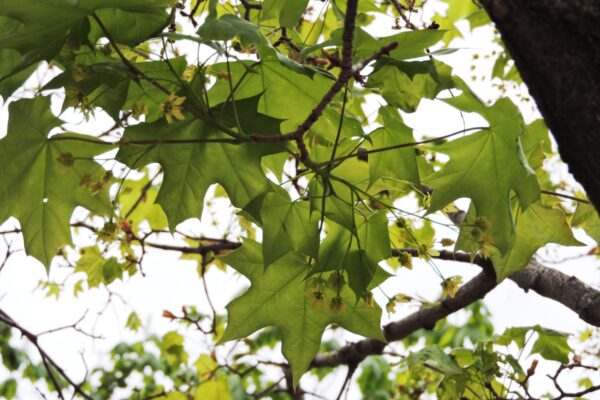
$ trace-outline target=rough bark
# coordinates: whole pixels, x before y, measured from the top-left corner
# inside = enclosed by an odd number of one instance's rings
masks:
[[[494,22],[523,79],[557,142],[561,156],[578,182],[582,184],[596,209],[600,211],[600,163],[598,159],[600,148],[600,35],[598,24],[600,20],[600,0],[480,0]]]
[[[509,279],[515,282],[522,289],[527,292],[531,290],[542,296],[556,301],[575,312],[584,322],[600,328],[600,291],[577,278],[563,273],[555,269],[544,266],[533,257],[526,267],[510,276]],[[471,255],[461,252],[454,252],[442,250],[436,258],[474,264],[486,270],[494,269],[491,260],[478,256],[471,260]],[[418,257],[418,249],[392,249],[393,254],[397,254],[401,251],[406,251]]]
[[[600,327],[600,292],[573,276],[566,275],[554,269],[545,267],[535,260],[531,260],[528,267],[512,275],[510,279],[519,285],[524,291],[532,290],[544,297],[552,299],[562,304],[578,314],[582,320],[596,327]]]

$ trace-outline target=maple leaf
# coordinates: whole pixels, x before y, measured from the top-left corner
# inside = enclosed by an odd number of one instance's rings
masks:
[[[309,2],[308,0],[295,0],[291,1],[281,0],[265,0],[263,7],[263,11],[261,15],[261,21],[272,19],[278,19],[280,26],[288,28],[293,28],[297,25]]]
[[[572,226],[576,227],[580,227],[584,229],[587,234],[597,243],[600,243],[600,217],[599,215],[591,204],[579,203],[578,205],[572,221]]]
[[[524,268],[532,258],[538,249],[549,243],[554,243],[566,246],[579,246],[584,244],[575,239],[567,221],[565,213],[561,210],[545,204],[539,201],[531,205],[524,211],[517,202],[513,200],[513,210],[516,222],[515,229],[515,244],[509,251],[504,254],[492,246],[488,251],[499,281]],[[477,241],[473,238],[472,227],[476,217],[473,209],[468,210],[465,221],[456,245],[456,250],[462,250],[473,253],[478,249]]]
[[[362,300],[357,302],[351,290],[346,287],[340,291],[340,296],[346,307],[341,309],[329,307],[315,307],[305,293],[310,289],[310,281],[305,279],[307,272],[307,265],[304,258],[291,252],[282,257],[266,270],[264,270],[261,245],[246,238],[242,247],[234,252],[222,258],[226,263],[248,278],[251,283],[250,288],[228,305],[228,324],[221,340],[223,342],[245,337],[266,326],[275,326],[280,329],[282,337],[282,351],[291,366],[295,386],[318,351],[324,329],[331,324],[337,324],[354,333],[385,341],[380,328],[381,309],[376,305],[370,307]],[[334,299],[335,293],[324,292],[325,301],[329,300],[328,296]]]
[[[416,183],[420,183],[416,154],[412,147],[396,149],[369,155],[369,176],[370,184],[373,185],[376,181],[382,177],[389,177],[409,182]],[[370,135],[372,139],[374,149],[384,148],[397,145],[414,142],[412,131],[409,127],[404,124],[398,111],[391,107],[382,107],[379,111],[383,120],[383,127],[377,130]]]
[[[493,251],[491,257],[498,280],[503,279],[525,267],[538,249],[549,243],[554,243],[566,246],[580,246],[584,244],[576,240],[566,220],[566,216],[562,210],[544,205],[540,202],[536,202],[524,211],[520,210],[515,211],[516,219],[516,236],[515,245],[504,255],[497,251]]]
[[[18,218],[23,230],[26,252],[48,266],[60,247],[71,242],[70,219],[75,207],[82,206],[98,214],[106,214],[112,212],[108,196],[108,186],[102,179],[105,171],[92,157],[110,150],[111,146],[82,141],[94,139],[87,136],[68,133],[47,138],[50,130],[62,123],[51,113],[49,97],[38,97],[34,99],[21,100],[10,104],[9,111],[8,135],[0,141],[0,180],[4,183],[0,192],[0,222],[11,216]]]
[[[230,98],[230,84],[237,88],[235,92],[235,100],[238,101],[260,95],[257,112],[282,121],[281,126],[281,131],[290,131],[296,129],[323,97],[332,83],[331,77],[321,72],[307,71],[301,73],[285,67],[276,60],[264,60],[257,64],[250,64],[246,62],[236,62],[227,64],[218,64],[211,66],[211,70],[218,76],[219,72],[225,72],[229,75],[227,79],[218,79],[214,86],[208,91],[209,102],[212,106],[221,104]],[[341,115],[336,107],[327,107],[321,116],[311,128],[311,131],[328,141],[334,142]],[[355,136],[362,134],[362,126],[354,119],[344,115],[344,123],[342,127],[342,136],[346,137]]]
[[[309,203],[300,201],[291,202],[288,193],[283,193],[268,193],[264,199],[261,211],[261,218],[263,225],[263,255],[266,267],[291,250],[297,251],[314,258],[318,257],[319,239],[319,231],[318,227],[319,219],[318,212],[311,213]]]
[[[177,224],[189,218],[201,218],[204,198],[208,187],[215,183],[221,184],[227,192],[234,206],[244,209],[254,200],[272,190],[270,184],[261,168],[261,156],[282,150],[270,144],[227,144],[206,141],[223,139],[224,135],[198,120],[191,119],[183,121],[175,121],[171,124],[163,120],[152,123],[143,123],[127,128],[123,140],[125,145],[121,147],[117,155],[117,159],[133,168],[140,168],[147,164],[157,162],[164,168],[164,179],[156,200],[167,214],[170,229],[174,229]]]
[[[94,13],[104,22],[105,27],[111,34],[112,39],[119,43],[134,45],[161,31],[168,23],[169,15],[164,9],[172,4],[172,0],[93,0],[73,2],[34,0],[16,2],[12,0],[0,0],[0,15],[8,17],[0,19],[0,49],[13,49],[21,56],[11,57],[7,75],[0,76],[2,79],[18,72],[41,60],[49,61],[58,55],[65,42],[69,40],[71,46],[75,44],[88,44],[105,35],[95,21],[90,18]],[[2,25],[11,24],[15,21],[20,22],[11,29],[4,29]]]
[[[503,253],[507,252],[514,242],[514,227],[511,202],[511,192],[515,192],[523,209],[539,199],[540,190],[535,173],[528,165],[524,157],[519,137],[524,130],[524,124],[516,106],[508,99],[501,99],[491,107],[487,107],[470,92],[464,92],[461,96],[446,100],[450,105],[467,112],[477,112],[487,119],[491,126],[486,129],[432,148],[450,156],[450,160],[441,170],[426,178],[425,183],[433,188],[429,212],[437,211],[459,198],[466,197],[471,198],[479,217],[489,220],[491,224],[489,231],[494,245]]]
[[[355,223],[354,231],[349,230],[342,226],[331,222],[331,227],[326,238],[321,246],[317,264],[313,272],[333,271],[341,268],[348,272],[348,282],[350,287],[358,297],[362,296],[371,285],[378,275],[388,274],[378,266],[379,262],[391,257],[390,242],[387,216],[383,213],[376,213],[366,218],[359,218]]]

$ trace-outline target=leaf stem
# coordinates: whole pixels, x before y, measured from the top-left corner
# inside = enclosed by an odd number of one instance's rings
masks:
[[[437,141],[442,140],[464,133],[471,131],[478,130],[485,130],[492,129],[489,127],[473,127],[471,128],[463,129],[446,135],[434,138],[421,141],[406,143],[399,144],[385,147],[362,151],[358,151],[335,159],[324,162],[317,164],[320,166],[326,166],[330,164],[338,163],[350,158],[358,157],[360,158],[365,157],[371,154],[382,152],[395,149],[410,147],[414,147],[425,144],[432,143]]]
[[[126,57],[120,49],[112,36],[97,14],[94,11],[90,16],[96,21],[111,45],[119,57],[125,65],[134,75],[134,76],[142,78],[147,81],[165,94],[169,95],[173,92],[149,76],[139,69],[129,60]],[[197,118],[214,126],[221,130],[228,135],[238,139],[242,136],[240,134],[219,123],[195,108],[190,104],[185,101],[182,105],[183,108],[193,114]]]
[[[560,193],[548,190],[541,189],[541,193],[557,197],[561,197],[563,198],[572,200],[577,202],[586,204],[590,204],[590,202],[586,199],[578,197]]]

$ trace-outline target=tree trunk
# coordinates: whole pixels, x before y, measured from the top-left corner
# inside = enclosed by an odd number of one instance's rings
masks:
[[[479,0],[494,22],[524,81],[527,85],[556,141],[561,156],[578,182],[583,186],[596,209],[600,211],[600,25],[600,0]]]

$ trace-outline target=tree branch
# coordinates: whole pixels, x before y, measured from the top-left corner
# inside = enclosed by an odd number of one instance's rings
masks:
[[[528,266],[508,277],[527,293],[530,289],[542,296],[556,301],[576,312],[581,319],[593,326],[600,327],[600,291],[588,285],[576,277],[567,275],[555,269],[546,267],[532,257]],[[472,257],[466,253],[441,250],[439,256],[431,256],[438,259],[468,263],[480,266],[485,270],[494,269],[491,260],[478,256]],[[414,256],[418,256],[418,249],[393,249],[391,254],[398,255],[401,251],[405,251]]]
[[[336,80],[314,109],[312,110],[303,123],[298,126],[295,131],[285,135],[277,136],[254,136],[252,137],[255,142],[266,141],[270,141],[265,138],[277,138],[276,141],[295,140],[297,144],[300,154],[300,160],[304,161],[308,159],[308,150],[304,141],[304,135],[310,128],[320,117],[326,108],[336,95],[353,76],[353,67],[352,63],[353,49],[353,37],[357,12],[358,0],[348,0],[347,5],[342,38],[343,42],[342,53],[341,70],[340,74]],[[386,50],[382,49],[379,53]]]
[[[36,348],[42,359],[42,361],[57,392],[59,398],[64,399],[64,395],[62,394],[61,389],[55,376],[54,375],[54,371],[58,373],[63,378],[72,386],[76,394],[87,400],[95,400],[81,388],[82,384],[75,383],[66,373],[46,352],[40,345],[38,341],[38,336],[32,333],[13,320],[7,313],[0,309],[0,321],[3,322],[9,326],[18,330],[22,336],[28,339]]]
[[[533,258],[526,267],[509,277],[513,281],[526,292],[532,290],[541,296],[557,301],[573,311],[585,322],[596,327],[600,327],[600,291],[588,285],[576,277],[565,274],[555,269],[544,266]],[[147,246],[170,251],[176,251],[188,254],[198,254],[205,255],[211,253],[217,255],[222,252],[234,250],[240,247],[241,243],[226,241],[193,247],[170,245],[146,242]],[[493,265],[491,261],[478,255],[473,258],[468,253],[440,250],[439,255],[431,257],[438,259],[474,264],[486,270],[493,271]],[[417,248],[411,248],[405,249],[392,249],[392,255],[397,257],[403,250],[416,257],[420,256]]]
[[[249,22],[250,18],[250,14],[251,10],[261,10],[263,5],[255,3],[252,3],[248,0],[240,0],[245,10],[244,17],[244,19],[248,20]]]
[[[497,284],[495,273],[492,269],[484,269],[482,272],[462,287],[453,298],[447,297],[438,306],[422,309],[402,320],[388,324],[383,329],[384,335],[388,343],[402,339],[421,329],[433,329],[436,322],[482,298],[494,288]],[[367,339],[347,345],[339,350],[331,353],[317,355],[311,364],[311,368],[322,367],[333,367],[341,365],[348,365],[359,364],[368,356],[382,353],[387,344],[373,339]]]
[[[438,306],[422,309],[402,320],[388,324],[384,328],[384,334],[388,342],[400,340],[420,329],[433,329],[436,322],[482,298],[498,284],[495,275],[491,261],[477,255],[472,261],[470,255],[465,253],[445,251],[440,251],[439,255],[433,257],[444,260],[472,263],[483,268],[483,271],[460,289],[454,298],[446,298]],[[581,319],[592,325],[600,327],[600,292],[575,277],[566,275],[559,271],[543,266],[533,258],[527,267],[509,277],[519,285],[525,292],[532,290],[544,297],[552,299],[564,305],[577,313]],[[337,351],[331,353],[317,355],[313,361],[310,367],[332,367],[362,362],[369,355],[381,354],[387,344],[370,338],[348,345]],[[414,256],[418,256],[418,249],[393,249],[392,253],[396,256],[405,251]]]

